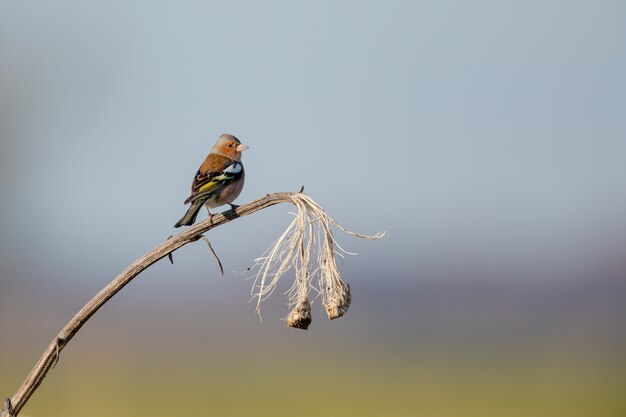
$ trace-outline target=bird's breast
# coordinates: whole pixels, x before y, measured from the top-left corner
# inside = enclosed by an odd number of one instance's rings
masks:
[[[242,190],[244,185],[245,173],[242,169],[240,178],[225,186],[221,191],[217,193],[206,201],[205,205],[209,208],[214,208],[225,204],[232,203],[240,194]]]

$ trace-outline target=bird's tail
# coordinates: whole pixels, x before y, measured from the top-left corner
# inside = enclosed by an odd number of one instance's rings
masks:
[[[174,226],[176,228],[183,226],[188,226],[192,225],[195,221],[198,214],[204,203],[204,200],[195,200],[190,206],[185,214]]]

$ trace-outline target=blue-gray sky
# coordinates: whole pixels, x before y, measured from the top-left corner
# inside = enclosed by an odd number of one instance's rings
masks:
[[[626,5],[619,1],[274,2],[107,2],[98,4],[70,1],[39,3],[7,1],[0,3],[0,123],[3,286],[15,271],[25,271],[37,280],[105,282],[131,261],[175,231],[170,227],[182,214],[192,175],[220,133],[231,132],[251,147],[243,157],[248,175],[240,203],[273,191],[296,190],[301,186],[344,226],[363,233],[389,230],[387,239],[374,243],[341,236],[343,245],[363,255],[345,260],[348,273],[384,272],[388,281],[424,280],[437,268],[520,271],[503,274],[502,279],[566,276],[582,266],[623,254],[626,243]],[[243,270],[275,238],[290,219],[285,206],[231,224],[210,234],[229,270]],[[209,267],[202,247],[178,255],[190,270]]]

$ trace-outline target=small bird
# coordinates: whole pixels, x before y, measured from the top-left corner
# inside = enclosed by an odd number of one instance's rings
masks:
[[[210,208],[214,208],[228,203],[232,210],[238,206],[230,204],[238,197],[243,188],[245,175],[243,165],[241,161],[241,153],[250,147],[241,143],[235,136],[228,134],[223,134],[219,138],[197,172],[192,183],[190,196],[185,200],[185,204],[191,204],[184,216],[173,227],[188,226],[194,223],[201,208],[205,205],[211,219]]]

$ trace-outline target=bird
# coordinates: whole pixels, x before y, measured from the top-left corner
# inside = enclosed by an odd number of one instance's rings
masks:
[[[215,144],[196,173],[191,186],[191,195],[185,200],[184,204],[191,204],[185,215],[173,226],[177,228],[183,226],[189,226],[193,224],[202,206],[206,206],[210,220],[212,215],[209,209],[228,204],[233,211],[237,206],[231,203],[239,196],[243,188],[245,176],[244,168],[241,159],[241,153],[250,147],[243,144],[234,136],[230,134],[222,134],[217,140]]]

